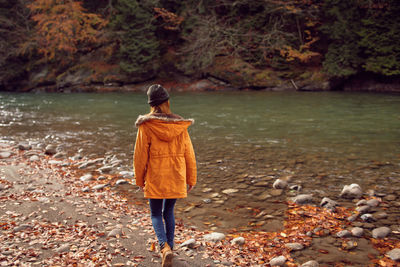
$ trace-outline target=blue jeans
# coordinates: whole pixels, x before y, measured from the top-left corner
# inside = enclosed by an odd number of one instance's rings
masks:
[[[151,217],[152,223],[161,249],[167,241],[172,250],[174,243],[175,220],[174,215],[174,207],[177,199],[149,199],[149,203],[151,212]]]

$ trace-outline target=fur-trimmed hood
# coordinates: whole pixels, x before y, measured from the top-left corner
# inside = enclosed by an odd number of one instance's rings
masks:
[[[134,126],[138,127],[144,125],[160,139],[165,141],[169,141],[179,135],[185,130],[192,124],[194,123],[194,119],[185,119],[178,115],[174,114],[150,114],[138,116]]]

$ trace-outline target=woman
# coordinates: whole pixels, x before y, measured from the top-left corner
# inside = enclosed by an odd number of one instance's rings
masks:
[[[136,183],[144,192],[144,196],[149,199],[152,223],[159,243],[162,254],[162,266],[171,266],[173,254],[175,222],[174,215],[174,207],[177,199],[186,197],[196,183],[196,164],[194,150],[187,129],[194,121],[191,119],[184,119],[178,115],[172,113],[170,109],[169,96],[168,92],[159,84],[150,86],[147,92],[148,99],[151,109],[150,114],[139,116],[135,124],[138,129],[134,153],[134,167]]]

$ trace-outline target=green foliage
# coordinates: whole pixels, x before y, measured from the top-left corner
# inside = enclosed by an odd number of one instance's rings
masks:
[[[155,73],[158,68],[158,64],[157,60],[159,56],[159,40],[156,38],[155,33],[156,28],[153,19],[153,8],[156,7],[157,1],[151,1],[119,0],[114,6],[114,11],[115,13],[111,19],[110,25],[112,30],[114,31],[119,42],[119,50],[118,57],[120,61],[120,66],[122,70],[129,74],[139,74],[137,75]]]

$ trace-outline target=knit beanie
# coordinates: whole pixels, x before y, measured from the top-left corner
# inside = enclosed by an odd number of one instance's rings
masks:
[[[148,104],[153,107],[161,104],[169,99],[169,95],[166,89],[161,86],[162,85],[156,84],[155,85],[151,85],[148,89],[147,93],[148,97]]]

